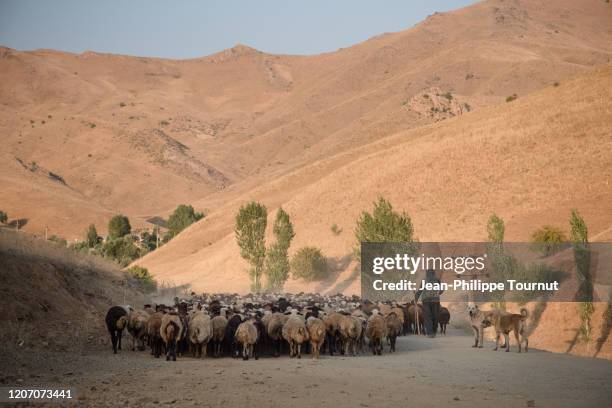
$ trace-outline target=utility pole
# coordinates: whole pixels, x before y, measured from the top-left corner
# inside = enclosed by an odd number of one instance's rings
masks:
[[[16,231],[19,231],[19,219],[17,219],[16,222]]]
[[[45,226],[45,240],[48,240],[48,226]]]

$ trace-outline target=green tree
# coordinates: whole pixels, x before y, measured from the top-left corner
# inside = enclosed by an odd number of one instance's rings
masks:
[[[121,265],[126,266],[136,259],[138,259],[141,255],[141,250],[135,245],[131,236],[127,235],[120,238],[112,239],[105,242],[102,248],[102,254],[106,257],[113,259]]]
[[[489,219],[487,225],[488,241],[493,243],[500,244],[504,242],[505,229],[505,225],[503,220],[495,214],[492,214]]]
[[[174,211],[169,218],[167,223],[168,227],[168,240],[179,234],[179,233],[192,224],[203,218],[203,214],[195,211],[191,205],[180,204]]]
[[[2,211],[0,211],[0,223],[1,223],[5,224],[8,220],[8,216],[6,212]]]
[[[87,247],[92,248],[96,246],[99,242],[100,241],[100,237],[98,235],[96,228],[94,224],[90,224],[87,230],[85,241],[87,245]]]
[[[492,213],[487,223],[487,232],[489,244],[487,246],[487,252],[490,257],[492,266],[490,272],[491,280],[499,282],[503,282],[507,279],[511,279],[515,274],[518,269],[518,265],[515,259],[511,256],[505,254],[503,246],[505,231],[505,225],[503,219]],[[505,294],[501,292],[496,292],[492,294],[492,298],[497,300],[494,303],[495,307],[505,310],[506,306],[504,300]]]
[[[266,257],[266,272],[268,279],[267,284],[269,289],[273,291],[277,291],[282,289],[289,275],[290,266],[288,256],[288,252],[291,242],[295,235],[289,215],[281,208],[279,208],[273,228],[273,232],[277,241],[268,249]]]
[[[307,281],[316,281],[325,279],[328,275],[328,268],[326,259],[321,250],[315,247],[303,247],[295,254],[291,262],[291,268],[292,274],[295,279],[303,279]]]
[[[251,202],[241,207],[236,217],[235,228],[235,234],[237,243],[240,248],[240,254],[252,266],[250,271],[252,282],[252,290],[258,293],[261,289],[261,276],[264,264],[266,250],[265,245],[265,232],[267,224],[267,210],[265,206],[256,202]]]
[[[413,225],[408,214],[404,212],[400,213],[394,210],[391,204],[381,197],[374,204],[374,209],[372,213],[363,211],[357,222],[357,226],[355,231],[356,241],[355,254],[360,259],[361,250],[360,246],[362,242],[384,242],[411,243],[415,242]]]
[[[561,229],[551,226],[544,226],[536,230],[531,236],[532,248],[536,251],[541,253],[542,255],[547,256],[551,255],[557,252],[562,248],[562,244],[568,240]]]
[[[592,278],[590,272],[590,266],[591,254],[588,239],[588,229],[584,220],[577,210],[573,209],[570,217],[571,237],[572,244],[576,266],[577,277],[579,285],[577,296],[579,309],[579,315],[581,319],[581,324],[580,331],[584,339],[588,341],[591,337],[591,316],[594,311],[594,307],[592,302],[593,296],[593,291]]]
[[[131,233],[131,226],[128,217],[119,214],[112,217],[108,225],[108,233],[110,238],[114,239],[122,237]]]

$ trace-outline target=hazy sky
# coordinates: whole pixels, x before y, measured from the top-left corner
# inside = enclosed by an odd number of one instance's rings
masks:
[[[139,0],[0,0],[0,45],[23,50],[50,48],[74,52],[89,50],[133,55],[178,58],[187,58],[207,55],[240,43],[271,53],[308,54],[330,51],[357,43],[384,32],[398,31],[409,27],[436,11],[445,11],[471,4],[474,0],[206,0],[177,0],[173,1]]]

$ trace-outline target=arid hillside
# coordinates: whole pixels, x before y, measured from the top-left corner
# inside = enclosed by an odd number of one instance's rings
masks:
[[[517,110],[524,96],[559,82],[563,85],[548,92],[563,92],[566,80],[610,61],[612,57],[612,6],[600,0],[546,2],[542,1],[490,0],[450,13],[438,13],[406,31],[381,35],[355,46],[316,56],[270,55],[242,45],[207,57],[177,61],[86,52],[78,55],[48,50],[25,52],[0,48],[0,130],[4,136],[0,162],[0,180],[3,190],[2,209],[12,217],[27,220],[23,228],[40,235],[47,225],[52,233],[71,239],[81,236],[85,227],[94,221],[102,232],[111,213],[123,212],[139,227],[149,216],[165,215],[179,203],[196,203],[199,210],[208,209],[217,214],[260,191],[274,190],[266,202],[286,203],[297,215],[317,190],[329,195],[309,215],[318,219],[311,229],[337,222],[346,229],[340,237],[321,242],[332,256],[344,256],[354,214],[377,190],[364,190],[358,201],[344,201],[355,186],[344,185],[339,167],[350,162],[366,166],[369,178],[384,173],[384,168],[373,170],[365,156],[395,146],[401,138],[415,138],[439,128],[430,124],[444,120],[465,143],[457,143],[465,154],[473,136],[460,130],[473,121],[456,118],[489,106],[499,106],[488,112],[497,118],[507,115],[504,99],[518,94]],[[421,178],[410,195],[397,190],[390,197],[419,216],[410,202],[428,177],[440,177],[419,158],[408,173]],[[215,252],[207,261],[234,251],[226,233],[230,225],[222,225],[217,233],[190,245],[225,244],[228,251]],[[526,204],[517,196],[502,206],[527,215],[526,206],[545,214],[548,203]],[[454,223],[471,221],[482,197],[474,195],[465,201],[466,211],[451,218]],[[481,172],[484,158],[465,162],[464,173]],[[436,236],[455,236],[456,231],[441,231],[438,220],[429,231]],[[314,191],[296,189],[299,174],[307,185],[320,180]],[[447,203],[426,202],[427,211],[444,211]],[[564,158],[562,148],[549,159],[556,165]],[[453,166],[456,161],[440,156],[435,164]],[[564,106],[552,105],[560,110],[554,123],[565,116]],[[449,180],[466,183],[468,179],[449,174]],[[387,186],[396,186],[399,181],[380,178]],[[303,229],[297,243],[309,241]],[[219,214],[201,225],[216,224]],[[445,183],[445,189],[459,189],[459,185]],[[572,107],[580,92],[567,100]],[[341,214],[343,206],[356,209]],[[417,132],[389,136],[419,128]],[[602,206],[591,200],[594,211]],[[558,169],[547,167],[558,178]]]
[[[503,103],[433,124],[401,132],[366,145],[318,161],[260,186],[224,204],[203,220],[190,227],[167,245],[139,261],[161,280],[177,283],[191,283],[195,290],[248,292],[249,286],[246,263],[240,258],[233,231],[233,220],[239,206],[249,200],[259,200],[270,208],[269,225],[273,222],[274,210],[281,205],[291,215],[296,234],[291,250],[307,245],[317,245],[329,256],[336,273],[327,281],[313,284],[290,280],[285,287],[288,291],[359,292],[359,281],[351,255],[355,240],[353,231],[360,211],[370,208],[377,196],[385,196],[397,209],[407,211],[412,217],[417,237],[423,241],[477,241],[486,238],[486,220],[493,211],[506,220],[506,236],[509,241],[526,241],[534,229],[547,223],[567,230],[570,210],[576,207],[585,218],[593,240],[608,240],[612,219],[612,127],[612,64],[547,88],[509,103]],[[330,230],[335,223],[343,230],[338,236]]]
[[[79,254],[67,249],[23,233],[17,233],[0,227],[0,306],[3,311],[0,321],[3,327],[0,338],[7,349],[12,350],[80,351],[93,349],[107,344],[107,330],[103,319],[109,307],[118,304],[143,304],[147,298],[129,283],[119,268],[113,263],[92,255]]]

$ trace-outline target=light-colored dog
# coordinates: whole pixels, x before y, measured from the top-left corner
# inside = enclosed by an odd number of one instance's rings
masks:
[[[482,325],[493,325],[496,332],[496,344],[494,350],[497,351],[499,347],[499,340],[502,334],[504,335],[505,343],[506,344],[501,346],[506,348],[506,352],[510,352],[509,337],[510,331],[514,331],[519,353],[522,351],[522,344],[525,343],[525,352],[528,352],[528,338],[525,331],[526,320],[528,316],[528,313],[526,309],[522,308],[519,315],[506,312],[495,314],[489,314],[485,313],[484,319],[482,321]]]
[[[479,309],[478,305],[474,304],[469,304],[467,308],[471,326],[473,330],[475,342],[472,347],[482,348],[484,344],[484,329],[493,325],[493,322],[501,315],[510,313],[498,309],[494,309],[486,311],[483,311]]]

